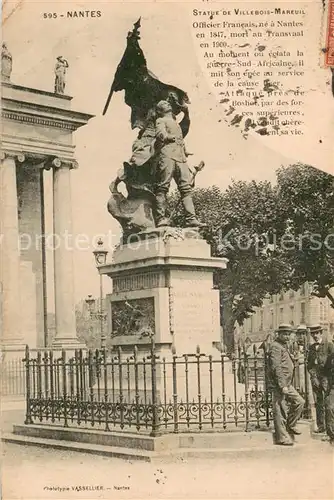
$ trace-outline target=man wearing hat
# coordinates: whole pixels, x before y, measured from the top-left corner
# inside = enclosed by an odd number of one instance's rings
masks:
[[[297,326],[296,333],[296,341],[299,348],[299,352],[302,353],[304,352],[305,344],[307,343],[308,335],[308,329],[306,325],[304,324],[300,324]]]
[[[326,429],[327,435],[329,439],[331,445],[334,445],[334,353],[332,353],[328,356],[324,370],[325,374],[328,380],[328,391],[326,395],[325,402]]]
[[[310,345],[308,354],[307,367],[310,374],[310,378],[312,387],[314,400],[316,411],[316,416],[317,432],[321,433],[325,433],[325,398],[328,391],[328,377],[325,368],[328,358],[334,351],[334,347],[333,343],[323,338],[323,331],[320,324],[309,326],[310,334],[314,342]]]
[[[284,446],[292,446],[294,443],[294,436],[301,433],[296,426],[298,420],[302,413],[305,402],[304,400],[292,385],[292,381],[294,372],[294,363],[288,348],[290,337],[293,331],[289,324],[282,324],[278,327],[277,336],[270,346],[269,353],[269,376],[273,391],[273,412],[276,444]],[[287,402],[289,407],[288,412],[286,406]]]

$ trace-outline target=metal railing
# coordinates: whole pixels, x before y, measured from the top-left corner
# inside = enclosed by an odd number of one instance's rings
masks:
[[[24,396],[26,391],[26,369],[21,355],[21,357],[8,360],[3,360],[1,364],[1,372],[0,393],[2,397],[11,396]]]
[[[268,382],[267,365],[267,353],[254,351],[250,354],[240,348],[230,360],[224,353],[209,355],[201,353],[199,348],[191,355],[178,355],[174,352],[165,357],[158,357],[153,341],[149,351],[145,353],[138,348],[89,351],[77,350],[70,358],[64,350],[58,356],[52,351],[39,351],[34,357],[27,346],[24,360],[26,372],[26,423],[41,423],[80,427],[90,427],[109,431],[113,429],[149,433],[154,436],[168,432],[221,431],[235,429],[250,430],[254,428],[269,427],[272,418],[271,392]],[[310,417],[306,369],[296,358],[295,370],[298,375],[295,379],[296,388],[304,395],[306,402],[305,416]]]

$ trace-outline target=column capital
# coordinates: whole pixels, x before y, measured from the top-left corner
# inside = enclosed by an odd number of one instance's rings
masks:
[[[78,162],[74,159],[66,159],[59,157],[50,157],[45,163],[44,168],[48,170],[51,168],[59,169],[63,168],[74,169],[78,168]]]
[[[18,163],[22,163],[24,162],[26,158],[24,153],[16,151],[4,150],[2,150],[1,153],[1,159],[2,161],[6,159],[6,158],[15,159],[13,160],[20,162]]]

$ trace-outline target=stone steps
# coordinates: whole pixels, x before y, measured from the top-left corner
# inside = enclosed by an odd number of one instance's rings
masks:
[[[86,443],[34,437],[11,434],[5,434],[1,437],[4,442],[24,446],[31,446],[47,448],[54,450],[61,450],[69,452],[75,452],[106,456],[112,458],[117,458],[129,461],[141,461],[158,464],[171,462],[184,461],[196,459],[221,459],[223,458],[236,459],[241,456],[261,457],[268,455],[283,453],[289,451],[297,452],[301,448],[305,447],[306,443],[297,444],[292,448],[287,448],[273,445],[272,443],[265,446],[249,446],[241,448],[183,448],[160,451],[152,451]]]
[[[17,435],[12,433],[2,434],[2,441],[9,443],[27,446],[34,446],[46,448],[51,448],[55,450],[61,450],[75,452],[79,452],[100,455],[129,460],[140,460],[149,462],[151,453],[146,450],[139,450],[119,447],[95,444],[80,442],[68,441],[32,436]]]
[[[70,451],[102,455],[129,460],[140,460],[150,462],[183,460],[197,458],[219,458],[235,456],[237,458],[240,453],[254,455],[268,452],[272,453],[276,450],[292,449],[273,445],[273,436],[271,430],[262,430],[247,432],[240,431],[219,433],[189,433],[169,434],[156,437],[132,433],[112,431],[108,432],[91,429],[63,428],[59,426],[31,424],[32,425],[14,425],[12,433],[2,435],[2,441],[29,446],[39,446]],[[300,425],[302,432],[301,436],[296,436],[294,450],[311,442],[310,423],[305,423]]]

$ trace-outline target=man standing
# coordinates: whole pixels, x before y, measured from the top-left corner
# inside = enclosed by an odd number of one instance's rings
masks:
[[[186,216],[186,227],[202,227],[206,225],[197,220],[192,197],[192,182],[190,170],[187,162],[182,129],[176,120],[172,112],[172,107],[168,101],[161,101],[157,104],[156,137],[155,149],[158,155],[158,160],[156,170],[156,223],[158,227],[167,226],[171,223],[166,217],[167,194],[172,180],[174,179],[181,195],[182,202]],[[183,111],[187,114],[187,108],[183,107]]]
[[[290,336],[293,331],[290,325],[285,324],[281,324],[278,329],[277,336],[270,346],[269,351],[269,375],[273,389],[273,412],[276,444],[284,446],[292,446],[294,436],[301,433],[296,426],[298,420],[302,413],[305,402],[303,399],[292,385],[294,369],[294,363],[288,348]],[[287,412],[287,403],[289,407]]]
[[[334,445],[334,353],[331,353],[328,357],[324,368],[324,372],[327,378],[328,382],[328,391],[325,397],[325,407],[326,427],[326,431],[331,445]]]
[[[308,372],[309,370],[316,412],[316,420],[317,428],[316,432],[321,433],[325,433],[325,397],[328,390],[328,377],[324,368],[328,358],[334,351],[334,346],[332,342],[328,341],[323,338],[323,331],[321,325],[312,325],[310,328],[310,333],[314,341],[314,342],[309,348],[307,364]]]

